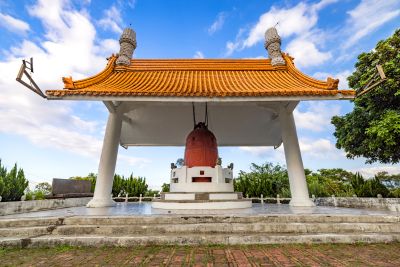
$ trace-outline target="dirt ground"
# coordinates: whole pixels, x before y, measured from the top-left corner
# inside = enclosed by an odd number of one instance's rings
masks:
[[[18,249],[0,248],[0,266],[400,266],[400,243],[391,243],[389,244],[335,244],[291,245],[259,245],[237,246],[149,246],[129,248],[84,248],[63,246],[52,248]]]

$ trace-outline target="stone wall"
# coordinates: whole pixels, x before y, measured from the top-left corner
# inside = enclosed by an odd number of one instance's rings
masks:
[[[357,208],[385,209],[386,210],[396,211],[400,211],[400,198],[372,198],[350,197],[329,197],[325,198],[315,198],[315,202],[317,206],[334,206],[338,207]]]
[[[0,202],[0,216],[5,215],[37,211],[52,209],[66,208],[70,207],[85,206],[89,201],[92,197],[86,197],[84,198],[78,198],[56,199],[36,200],[30,201],[26,201],[4,202]]]

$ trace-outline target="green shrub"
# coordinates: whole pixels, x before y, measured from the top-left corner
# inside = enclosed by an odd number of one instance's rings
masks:
[[[392,189],[389,193],[388,197],[395,198],[400,198],[400,188],[395,188],[397,189]]]
[[[28,186],[29,182],[25,177],[23,169],[18,169],[17,164],[15,164],[13,168],[8,172],[7,172],[6,168],[2,166],[0,160],[0,176],[3,184],[3,188],[1,196],[2,196],[2,201],[19,201],[24,193],[25,190]]]
[[[38,184],[35,187],[35,192],[42,192],[43,196],[48,195],[50,194],[52,190],[52,186],[47,182],[42,182]]]
[[[154,195],[158,196],[159,195],[159,191],[157,190],[152,190],[150,189],[146,191],[144,196],[149,197],[153,197]]]
[[[170,184],[164,183],[163,184],[161,188],[161,192],[170,192]]]
[[[234,180],[234,189],[238,192],[242,192],[244,196],[255,197],[260,197],[262,193],[263,197],[274,197],[278,194],[282,197],[286,197],[290,196],[288,175],[286,169],[279,165],[280,164],[274,165],[271,163],[267,163],[259,165],[252,163],[250,168],[251,172],[247,173],[242,171],[239,172],[239,177]]]
[[[26,190],[25,195],[25,201],[38,200],[43,200],[45,199],[45,195],[43,191],[37,190],[32,191],[30,190]]]
[[[378,194],[382,195],[382,197],[386,197],[389,195],[389,191],[387,188],[380,180],[377,176],[371,179],[366,180],[358,173],[357,172],[350,180],[352,186],[355,193],[358,197],[377,197]]]
[[[120,194],[126,195],[128,192],[129,196],[140,196],[141,193],[144,197],[145,196],[147,191],[148,191],[148,186],[146,182],[146,179],[142,177],[133,177],[133,174],[126,178],[125,177],[121,175],[115,174],[114,177],[113,185],[112,189],[112,193],[114,197],[118,196]]]
[[[2,177],[0,175],[0,195],[1,197],[4,190],[5,186],[5,185]]]

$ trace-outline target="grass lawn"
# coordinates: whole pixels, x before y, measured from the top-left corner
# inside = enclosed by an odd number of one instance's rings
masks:
[[[76,247],[62,246],[51,248],[18,249],[14,248],[0,248],[0,266],[400,266],[400,243],[392,243],[388,244],[349,244],[271,245],[217,246],[144,246],[129,248],[112,248],[106,247],[98,248]]]

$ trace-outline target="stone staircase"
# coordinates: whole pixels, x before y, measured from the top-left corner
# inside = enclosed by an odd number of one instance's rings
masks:
[[[60,245],[85,246],[128,246],[157,244],[174,245],[219,244],[268,244],[291,243],[341,243],[364,242],[400,242],[400,216],[366,215],[314,215],[267,215],[245,216],[196,216],[192,215],[184,216],[173,215],[163,216],[125,216],[99,217],[87,216],[83,217],[75,216],[71,217],[47,218],[0,219],[0,246],[29,247],[46,247]]]

